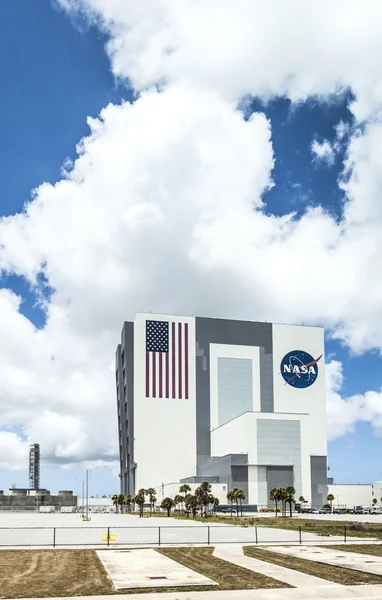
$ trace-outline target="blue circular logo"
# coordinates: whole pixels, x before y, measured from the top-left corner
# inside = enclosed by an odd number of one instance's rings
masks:
[[[322,356],[315,358],[305,351],[299,350],[294,350],[285,355],[281,362],[280,371],[285,383],[295,388],[302,389],[310,387],[316,380],[318,376],[318,363]]]

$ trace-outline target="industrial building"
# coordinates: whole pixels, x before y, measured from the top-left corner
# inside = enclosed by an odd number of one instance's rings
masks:
[[[301,495],[313,506],[322,506],[327,496],[327,441],[326,437],[324,333],[322,328],[209,318],[137,313],[134,322],[124,322],[121,340],[116,353],[116,379],[120,457],[121,492],[133,494],[140,488],[155,487],[158,491],[158,501],[167,484],[196,483],[205,479],[230,489],[237,486],[246,492],[246,503],[260,507],[269,505],[269,490],[275,487],[295,486],[297,499]]]
[[[49,490],[43,489],[36,490],[21,488],[11,488],[7,495],[0,489],[0,510],[9,511],[37,511],[42,507],[54,507],[57,511],[63,507],[77,507],[77,497],[72,491],[66,490],[61,490],[56,495],[51,494]]]

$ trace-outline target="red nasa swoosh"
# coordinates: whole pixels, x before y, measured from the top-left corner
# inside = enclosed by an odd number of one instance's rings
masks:
[[[313,366],[318,363],[318,361],[322,358],[323,354],[321,354],[318,358],[312,361],[311,362],[304,365],[300,365],[303,366],[308,367]],[[300,376],[297,374],[295,374],[292,378],[287,381],[284,383],[285,386],[287,382],[289,384],[294,378]]]

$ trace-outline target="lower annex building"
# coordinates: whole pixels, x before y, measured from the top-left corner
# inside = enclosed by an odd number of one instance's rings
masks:
[[[313,506],[322,506],[327,497],[327,441],[326,436],[324,334],[323,328],[208,318],[138,313],[134,322],[125,322],[116,354],[116,380],[118,411],[121,493],[134,494],[141,488],[158,488],[158,501],[167,484],[187,482],[196,483],[205,480],[227,486],[227,490],[237,487],[246,491],[246,503],[260,507],[268,506],[270,489],[294,485],[297,499],[302,495]]]

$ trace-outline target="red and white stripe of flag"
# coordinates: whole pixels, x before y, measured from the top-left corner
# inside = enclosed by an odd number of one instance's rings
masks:
[[[146,352],[146,398],[154,398],[189,399],[189,327],[188,323],[176,322],[169,322],[169,343],[168,352]]]

